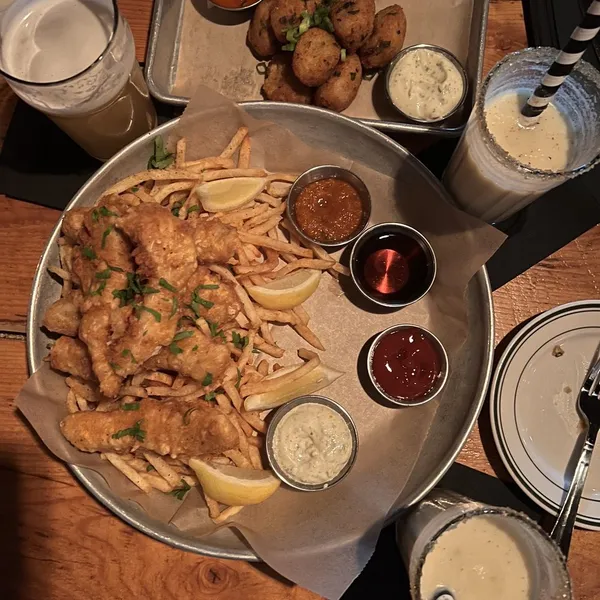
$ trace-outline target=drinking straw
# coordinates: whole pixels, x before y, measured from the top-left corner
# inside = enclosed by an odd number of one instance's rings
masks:
[[[580,25],[573,31],[568,42],[545,74],[540,85],[534,91],[523,108],[521,113],[525,120],[536,119],[546,108],[562,84],[572,71],[579,61],[587,48],[600,29],[600,0],[593,0],[586,13]]]

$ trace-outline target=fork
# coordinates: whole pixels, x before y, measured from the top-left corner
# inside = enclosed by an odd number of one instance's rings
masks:
[[[572,478],[570,486],[550,535],[560,548],[566,559],[570,547],[572,534],[582,494],[600,425],[600,400],[599,396],[600,380],[600,345],[595,354],[585,380],[578,395],[577,409],[586,427],[584,444]]]

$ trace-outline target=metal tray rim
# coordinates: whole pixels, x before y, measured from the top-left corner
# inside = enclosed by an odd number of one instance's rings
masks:
[[[151,95],[161,102],[178,106],[186,106],[189,101],[188,97],[170,94],[163,91],[153,78],[153,69],[156,53],[156,46],[160,29],[160,16],[162,12],[164,0],[154,0],[154,4],[149,39],[147,49],[145,68],[146,81]],[[348,117],[361,123],[382,131],[412,133],[435,135],[442,137],[459,137],[466,126],[466,118],[463,124],[453,127],[449,127],[372,119],[361,119]],[[482,0],[482,9],[480,33],[477,45],[476,79],[473,94],[477,94],[481,83],[483,68],[487,28],[490,0]],[[176,47],[178,52],[179,39],[177,40]]]
[[[483,316],[487,332],[485,347],[487,357],[478,381],[476,397],[472,403],[463,425],[461,434],[454,442],[453,448],[447,455],[430,481],[407,500],[405,508],[417,502],[433,489],[452,465],[465,443],[482,409],[492,373],[494,344],[494,315],[491,288],[486,268],[482,266],[472,279],[477,283],[485,312]],[[88,477],[86,469],[68,463],[68,466],[86,491],[118,517],[144,534],[173,547],[210,557],[261,562],[260,557],[251,549],[233,551],[224,549],[216,550],[203,546],[201,538],[195,543],[188,543],[182,536],[161,534],[127,511],[122,509]],[[111,169],[114,163],[136,146],[141,146],[154,136],[166,133],[180,120],[175,118],[135,140],[115,155],[94,173],[72,198],[52,231],[36,268],[28,310],[27,323],[26,349],[28,369],[31,374],[37,368],[34,359],[35,351],[34,347],[35,329],[34,310],[39,300],[41,280],[45,275],[45,266],[54,243],[59,233],[64,212],[75,206],[95,179]],[[400,155],[411,155],[404,147],[384,134],[345,116],[314,106],[296,105],[307,111],[324,113],[328,118],[345,122],[351,126],[362,130],[369,135],[379,138],[381,142],[390,146]],[[257,101],[239,103],[244,107],[272,105],[280,107],[281,103]],[[434,177],[423,164],[415,160],[415,168],[420,169],[429,179]],[[392,523],[402,509],[388,515],[386,524]]]

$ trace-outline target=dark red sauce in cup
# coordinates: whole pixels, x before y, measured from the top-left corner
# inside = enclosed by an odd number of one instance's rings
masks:
[[[428,395],[435,387],[442,373],[443,362],[438,349],[431,338],[423,331],[416,327],[407,327],[392,332],[382,338],[375,347],[372,356],[371,368],[373,377],[378,386],[388,395],[399,400],[416,401]]]

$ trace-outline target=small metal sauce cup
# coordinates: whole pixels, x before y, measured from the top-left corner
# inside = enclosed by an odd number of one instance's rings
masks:
[[[369,191],[363,181],[351,171],[335,165],[321,165],[310,169],[301,174],[292,185],[288,194],[286,212],[287,217],[298,235],[304,239],[326,248],[338,248],[351,242],[357,238],[366,227],[371,213],[371,199]],[[306,235],[297,223],[295,212],[295,202],[306,186],[317,181],[330,178],[337,178],[350,184],[357,192],[362,203],[363,215],[361,223],[350,237],[336,242],[323,242]]]
[[[317,395],[310,395],[298,397],[278,408],[270,422],[266,434],[266,454],[271,467],[279,479],[296,490],[312,492],[329,489],[341,481],[350,471],[356,459],[358,448],[358,434],[355,424],[348,412],[338,403],[326,397]],[[295,408],[304,404],[321,404],[333,410],[342,417],[349,429],[352,441],[351,453],[347,463],[335,477],[328,481],[321,484],[307,484],[294,479],[282,469],[276,459],[273,446],[274,436],[276,430],[283,417]]]
[[[447,353],[444,347],[438,338],[428,330],[417,325],[409,324],[401,324],[392,326],[383,331],[375,337],[369,349],[367,356],[367,369],[370,380],[377,392],[390,402],[399,406],[407,407],[418,406],[422,405],[434,399],[442,390],[447,382],[449,371],[449,362]],[[382,339],[388,335],[409,328],[416,329],[422,332],[431,341],[438,352],[440,358],[441,364],[440,376],[434,386],[425,396],[412,400],[398,398],[390,395],[382,389],[373,374],[372,364],[375,350]]]
[[[351,276],[354,284],[363,296],[380,306],[388,308],[402,308],[416,302],[425,296],[433,285],[437,272],[437,260],[431,244],[420,232],[410,226],[398,223],[381,223],[368,229],[358,236],[351,251],[349,263]],[[357,272],[363,265],[359,263],[358,256],[363,245],[369,242],[372,237],[381,235],[385,233],[394,233],[403,235],[413,239],[418,243],[424,252],[428,263],[428,277],[421,293],[407,300],[397,301],[387,300],[377,296],[367,287],[363,285]]]
[[[389,100],[395,109],[407,119],[418,123],[427,124],[439,123],[447,119],[456,113],[463,105],[467,96],[468,88],[468,78],[465,70],[454,54],[439,46],[428,44],[418,44],[407,47],[400,51],[387,67],[385,83],[386,93]],[[437,119],[423,119],[413,116],[407,114],[394,103],[390,91],[390,82],[392,73],[395,67],[401,59],[409,53],[420,49],[424,49],[439,53],[451,61],[451,62],[458,70],[462,79],[463,87],[462,95],[457,105],[447,114]]]

